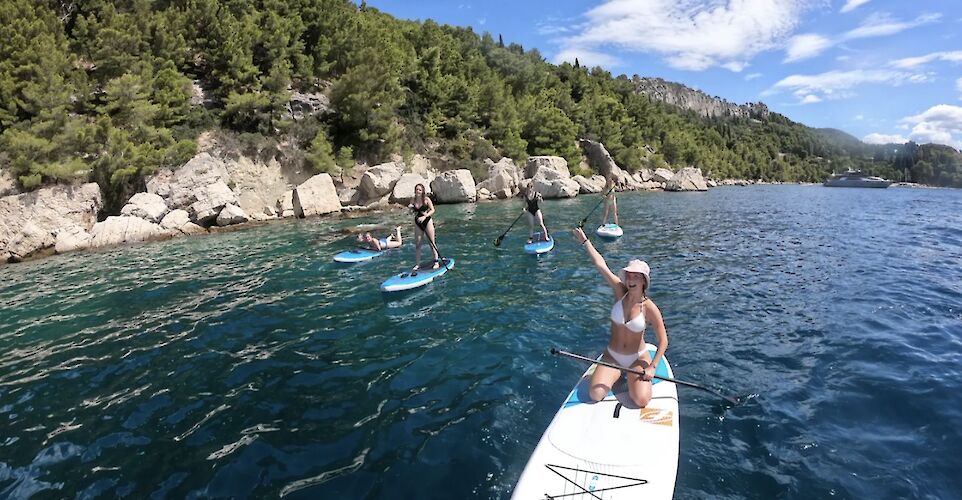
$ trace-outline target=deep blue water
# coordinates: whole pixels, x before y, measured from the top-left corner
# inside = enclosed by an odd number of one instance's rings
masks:
[[[362,223],[411,223],[400,211],[356,218],[289,221],[230,233],[48,259],[0,268],[0,498],[199,498],[507,498],[537,440],[585,366],[547,353],[552,345],[595,356],[606,344],[611,293],[564,228],[574,226],[597,201],[598,195],[545,203],[547,224],[558,236],[555,251],[540,258],[521,253],[526,228],[512,230],[499,249],[491,243],[520,211],[520,201],[439,207],[437,217],[440,251],[458,259],[458,267],[437,282],[412,293],[387,297],[378,290],[380,281],[414,263],[410,245],[360,266],[334,264],[330,256],[350,245],[342,229]],[[623,193],[619,197],[624,238],[596,245],[614,268],[637,256],[652,264],[652,296],[664,314],[670,340],[668,355],[678,378],[712,386],[726,393],[759,395],[746,404],[726,409],[715,396],[681,387],[681,451],[675,498],[960,498],[962,492],[962,190],[870,190],[791,186],[714,189],[707,193]]]

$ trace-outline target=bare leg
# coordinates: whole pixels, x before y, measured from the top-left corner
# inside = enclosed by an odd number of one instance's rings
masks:
[[[418,270],[420,266],[421,245],[423,233],[421,229],[415,225],[415,264],[414,271]]]
[[[612,201],[613,203],[614,221],[615,225],[619,225],[618,214],[617,203],[617,199],[615,198],[614,197]]]
[[[539,223],[542,230],[543,241],[548,241],[549,237],[543,218],[543,215],[540,209],[535,213]]]
[[[528,243],[533,242],[534,230],[534,218],[529,211],[525,211],[525,218],[528,223],[529,227],[529,236]]]
[[[428,224],[426,233],[428,238],[431,245],[431,248],[435,262],[434,267],[435,269],[440,267],[439,260],[439,255],[436,249],[435,231],[433,221],[432,219]]]
[[[621,374],[621,370],[616,369],[605,366],[596,365],[595,370],[591,377],[589,387],[589,396],[592,401],[596,402],[604,399],[617,381]],[[614,359],[606,352],[601,360],[611,363],[615,363]]]
[[[646,381],[642,380],[641,376],[630,372],[627,375],[629,394],[634,403],[643,408],[650,402],[652,395],[652,385],[651,381]],[[632,364],[632,369],[640,370],[644,367],[649,365],[651,360],[647,350],[639,360]]]
[[[602,225],[606,225],[608,223],[609,211],[609,203],[610,199],[606,198],[604,204],[603,222]]]

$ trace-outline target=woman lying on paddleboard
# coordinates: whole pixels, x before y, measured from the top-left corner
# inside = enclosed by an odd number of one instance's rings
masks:
[[[383,239],[375,238],[369,231],[357,237],[359,246],[372,250],[379,251],[396,248],[402,246],[401,226],[397,226],[392,234]]]
[[[627,372],[629,393],[632,401],[644,408],[651,399],[652,389],[651,381],[655,373],[655,369],[663,357],[668,345],[668,339],[662,316],[658,308],[647,295],[650,279],[649,265],[639,259],[632,260],[616,276],[608,267],[604,259],[594,248],[583,231],[579,228],[572,231],[574,239],[585,247],[594,265],[612,289],[616,301],[610,311],[611,333],[607,349],[602,359],[607,362],[644,372],[644,376]],[[592,401],[600,401],[606,396],[621,374],[621,370],[597,365],[591,378],[589,394]],[[654,328],[658,348],[653,360],[645,348],[644,335],[647,322]]]
[[[415,223],[415,262],[414,271],[420,270],[420,256],[422,239],[426,233],[433,255],[433,264],[432,269],[440,268],[439,255],[436,249],[435,238],[435,231],[432,216],[435,212],[435,208],[431,199],[425,196],[425,189],[422,183],[415,186],[415,194],[414,198],[409,206],[415,213],[414,221]]]
[[[537,192],[532,181],[527,187],[525,195],[526,206],[524,210],[529,226],[529,236],[528,243],[534,243],[534,224],[536,220],[542,230],[541,234],[542,240],[546,241],[550,239],[544,221],[543,214],[539,207],[539,203],[543,202],[543,198],[541,194]]]
[[[604,212],[602,225],[608,224],[609,214],[613,214],[613,221],[615,225],[619,225],[618,216],[617,202],[614,190],[611,189],[616,184],[613,178],[609,176],[607,178],[605,187],[603,192],[608,193],[605,199],[604,206]]]

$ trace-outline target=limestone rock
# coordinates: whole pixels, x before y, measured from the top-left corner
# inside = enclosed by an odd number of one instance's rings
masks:
[[[524,174],[525,178],[534,178],[539,171],[543,169],[552,170],[557,172],[558,176],[553,178],[570,178],[570,174],[567,167],[567,162],[564,158],[555,156],[533,156],[528,158],[525,168]]]
[[[135,193],[121,211],[121,215],[127,215],[139,217],[154,223],[159,223],[168,212],[168,208],[163,198],[157,194],[149,193]]]
[[[168,207],[172,209],[187,208],[200,199],[198,191],[203,192],[208,186],[221,182],[226,186],[231,180],[224,161],[205,151],[195,156],[183,166],[174,171],[164,169],[146,179],[147,192],[159,195],[166,200]]]
[[[268,160],[254,159],[244,156],[224,160],[224,164],[230,178],[229,185],[237,197],[239,207],[248,214],[265,213],[266,208],[275,209],[277,200],[288,191],[312,177],[313,173],[307,168],[302,168],[298,162],[280,162],[275,157]]]
[[[249,221],[250,219],[246,213],[239,207],[232,204],[228,204],[221,210],[216,219],[217,226],[226,226],[244,223]]]
[[[0,197],[18,194],[19,192],[17,181],[10,172],[0,167]]]
[[[170,212],[161,220],[160,224],[161,228],[168,230],[173,229],[178,231],[181,227],[190,222],[189,215],[187,211],[181,209],[177,209]]]
[[[294,214],[299,218],[341,211],[341,205],[332,179],[329,174],[323,173],[314,176],[300,185],[293,191],[292,200]]]
[[[105,221],[96,223],[90,232],[91,237],[90,248],[98,248],[127,243],[142,242],[161,237],[167,234],[159,225],[147,221],[138,217],[128,216],[110,216]]]
[[[664,183],[668,182],[674,175],[672,171],[665,168],[657,168],[652,174],[650,180],[657,182]]]
[[[469,170],[464,169],[446,171],[442,173],[431,182],[431,187],[436,198],[439,203],[451,203],[472,202],[476,200],[477,194],[476,186],[473,178]]]
[[[692,167],[686,167],[675,174],[665,185],[665,190],[670,191],[707,191],[708,187],[703,177],[700,169]]]
[[[545,199],[564,198],[572,198],[578,195],[580,188],[579,183],[569,178],[560,178],[551,180],[543,178],[536,178],[531,181],[535,184],[535,188]]]
[[[510,158],[503,158],[497,164],[487,159],[488,167],[488,177],[477,186],[480,190],[482,188],[489,191],[493,197],[504,199],[512,197],[519,193],[518,187],[521,180],[521,173],[519,169]]]
[[[72,226],[67,228],[63,228],[57,231],[55,246],[55,251],[59,254],[87,249],[90,246],[91,236],[84,228],[77,226]]]
[[[182,233],[186,235],[194,235],[205,234],[209,231],[203,227],[193,223],[189,222],[177,229]]]
[[[414,197],[416,184],[422,184],[427,195],[432,194],[430,182],[425,178],[417,174],[409,173],[404,173],[396,183],[391,194],[390,201],[400,204],[405,205],[409,204]]]
[[[358,190],[361,194],[361,198],[366,201],[379,199],[385,195],[391,193],[395,185],[404,173],[404,167],[393,162],[370,167],[362,176]]]
[[[290,98],[288,109],[281,117],[288,119],[301,120],[307,117],[321,115],[328,113],[331,109],[330,100],[328,96],[322,93],[310,93],[292,92]]]
[[[351,188],[346,188],[342,187],[337,189],[338,197],[342,205],[342,207],[350,205],[357,205],[359,201],[359,193],[357,189]]]
[[[664,80],[660,78],[634,76],[632,81],[637,92],[646,95],[650,98],[687,110],[694,111],[697,116],[706,117],[732,117],[751,118],[758,117],[763,118],[769,116],[769,110],[764,103],[750,103],[739,105],[717,97],[710,96],[700,91],[692,89],[681,84]]]
[[[579,185],[579,194],[601,193],[604,190],[605,180],[602,176],[594,175],[590,180],[580,175],[577,175],[571,178]]]
[[[78,186],[57,185],[41,188],[31,192],[7,196],[0,198],[0,260],[20,260],[36,252],[55,245],[55,235],[59,229],[77,226],[84,229],[92,227],[97,219],[97,214],[102,206],[102,195],[99,187],[95,182]]]
[[[223,207],[229,204],[237,205],[239,202],[236,196],[223,181],[219,181],[202,188],[194,189],[193,196],[197,200],[190,205],[188,210],[191,215],[192,220],[199,225],[209,225],[216,217]]]
[[[292,217],[295,215],[293,201],[293,190],[284,193],[284,195],[277,201],[278,211],[281,217],[284,218]]]

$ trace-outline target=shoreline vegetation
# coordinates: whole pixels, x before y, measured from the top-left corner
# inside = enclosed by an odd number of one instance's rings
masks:
[[[215,0],[161,2],[0,0],[0,262],[19,261],[38,256],[213,231],[245,222],[310,216],[404,202],[415,183],[424,182],[441,204],[511,197],[532,181],[547,199],[600,191],[605,176],[613,175],[622,189],[700,189],[704,179],[755,179],[754,183],[819,183],[832,172],[855,168],[896,181],[962,187],[962,154],[950,147],[933,144],[868,145],[839,130],[809,128],[770,110],[762,103],[736,105],[678,84],[653,78],[614,76],[600,67],[547,63],[538,51],[503,41],[501,36],[424,21],[405,21],[349,0],[306,0],[261,4]]]

